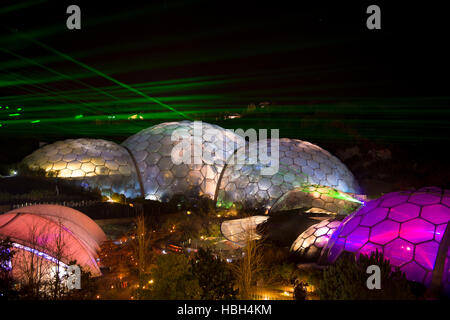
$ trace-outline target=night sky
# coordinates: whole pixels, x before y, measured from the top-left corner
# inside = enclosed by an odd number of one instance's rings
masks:
[[[280,137],[297,138],[317,143],[333,151],[357,145],[399,148],[406,158],[417,157],[434,161],[440,154],[439,147],[449,145],[448,53],[446,49],[448,30],[444,8],[405,2],[395,4],[376,1],[317,2],[313,5],[282,1],[183,1],[147,1],[140,4],[129,1],[2,1],[0,12],[0,141],[11,151],[0,156],[0,163],[16,162],[38,147],[38,141],[52,142],[60,139],[81,137],[104,138],[120,142],[133,133],[157,123],[187,119],[207,121],[228,128],[280,128]],[[382,30],[366,29],[366,7],[371,4],[379,4],[382,14]],[[82,30],[66,29],[66,7],[76,3],[81,7]],[[270,102],[264,109],[249,110],[248,104]],[[224,119],[232,114],[241,114],[240,119]]]

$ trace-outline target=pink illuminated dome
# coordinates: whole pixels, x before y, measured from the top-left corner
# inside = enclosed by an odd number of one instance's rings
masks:
[[[397,266],[404,272],[409,280],[425,284],[427,286],[443,286],[448,293],[449,289],[449,251],[450,233],[448,225],[450,218],[450,191],[434,187],[427,187],[417,190],[388,193],[375,200],[369,202],[364,206],[344,219],[338,229],[334,232],[322,254],[322,259],[332,263],[345,251],[361,254],[368,254],[377,250],[383,253],[385,258],[389,259],[392,265]]]
[[[50,272],[53,265],[57,262],[61,266],[67,266],[72,261],[76,260],[77,264],[95,276],[102,275],[96,261],[98,251],[102,242],[106,240],[106,236],[102,230],[92,219],[80,212],[71,208],[57,205],[34,205],[12,210],[0,216],[0,238],[4,239],[9,238],[16,252],[11,263],[14,276],[20,278],[22,273],[27,270],[20,270],[27,266],[27,261],[32,261],[38,257]]]

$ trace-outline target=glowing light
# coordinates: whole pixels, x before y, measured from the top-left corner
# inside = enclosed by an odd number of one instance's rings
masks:
[[[128,117],[128,120],[135,120],[137,119],[144,120],[144,117],[141,115],[135,114],[133,115]]]
[[[16,243],[12,243],[12,246],[32,253],[47,260],[52,262],[56,264],[59,264],[60,268],[64,268],[68,267],[67,265],[55,258],[45,253],[35,249]]]

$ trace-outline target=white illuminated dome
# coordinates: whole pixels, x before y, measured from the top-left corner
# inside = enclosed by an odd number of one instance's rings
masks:
[[[93,188],[98,188],[104,193],[113,192],[124,194],[128,197],[135,197],[140,195],[140,191],[139,184],[134,164],[130,155],[126,149],[119,145],[113,142],[99,139],[67,139],[69,140],[59,141],[45,146],[37,150],[23,160],[23,164],[32,169],[42,169],[60,178],[66,178],[77,181]]]
[[[136,161],[142,179],[146,199],[166,201],[176,194],[182,194],[188,197],[195,198],[199,196],[214,198],[218,180],[227,158],[234,153],[239,144],[245,143],[243,139],[231,131],[212,124],[197,122],[198,127],[201,131],[195,146],[199,146],[201,153],[198,163],[194,164],[194,122],[187,121],[171,122],[159,124],[143,130],[125,140],[122,145],[130,150]],[[182,141],[171,137],[174,132],[183,133],[191,139],[187,146],[191,148],[191,162],[176,164],[172,158],[172,149]],[[207,158],[204,154],[212,156]]]
[[[219,187],[218,196],[219,203],[228,203],[241,202],[253,206],[270,207],[282,196],[291,190],[312,185],[316,185],[334,188],[340,191],[350,193],[359,193],[359,186],[353,175],[341,161],[327,151],[318,146],[305,141],[284,138],[276,140],[267,140],[268,155],[270,155],[272,143],[279,143],[279,168],[275,173],[268,175],[263,175],[261,171],[265,168],[269,168],[269,164],[265,165],[256,159],[251,159],[253,154],[259,149],[259,142],[253,143],[248,146],[249,150],[244,164],[228,164],[225,170]]]

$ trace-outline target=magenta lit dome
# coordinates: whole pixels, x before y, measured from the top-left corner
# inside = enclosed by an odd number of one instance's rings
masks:
[[[406,275],[408,279],[428,285],[432,284],[437,285],[442,284],[449,292],[449,252],[450,232],[447,226],[450,219],[450,191],[434,187],[428,187],[413,191],[406,191],[389,193],[375,200],[369,202],[358,210],[344,219],[338,229],[334,232],[325,249],[322,258],[332,263],[345,251],[353,252],[357,254],[367,254],[378,249],[394,266],[398,266]]]

